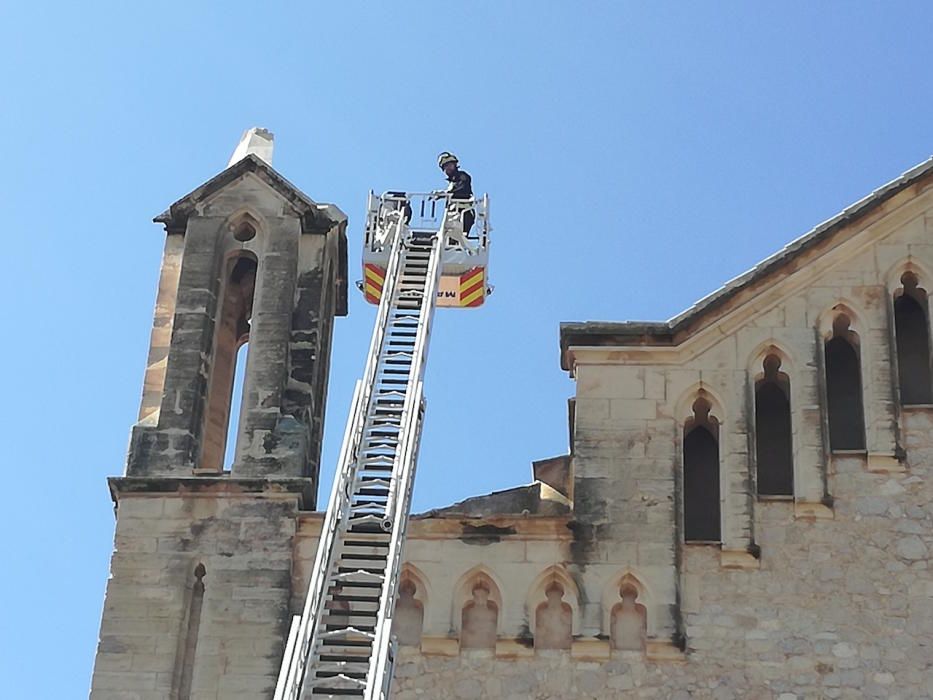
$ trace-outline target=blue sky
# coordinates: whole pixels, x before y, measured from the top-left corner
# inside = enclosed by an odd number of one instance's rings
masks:
[[[666,319],[933,152],[933,12],[928,3],[836,2],[739,3],[499,2],[469,3],[267,3],[118,3],[0,3],[0,206],[6,267],[0,281],[4,327],[0,353],[2,464],[8,498],[0,519],[6,537],[0,655],[5,697],[76,698],[87,694],[112,541],[113,515],[105,478],[121,473],[127,440],[138,406],[163,235],[150,218],[222,169],[243,128],[261,124],[276,133],[275,167],[313,199],[337,203],[350,217],[351,269],[359,270],[360,224],[368,189],[428,190],[443,184],[434,163],[438,151],[452,149],[492,201],[494,294],[481,311],[442,311],[436,322],[426,386],[429,404],[414,507],[421,510],[529,481],[531,461],[567,452],[566,401],[574,387],[558,363],[558,323],[570,320]],[[354,382],[362,367],[374,310],[353,294],[348,317],[336,323],[323,472],[329,483]]]

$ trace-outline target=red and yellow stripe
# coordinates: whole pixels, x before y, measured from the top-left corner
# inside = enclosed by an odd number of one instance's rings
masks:
[[[485,300],[486,293],[485,268],[476,267],[459,276],[459,298],[456,304],[463,308],[473,308],[481,306]],[[385,269],[372,263],[365,263],[364,268],[364,277],[363,288],[364,296],[367,302],[378,305],[382,296],[385,280]]]
[[[476,267],[460,276],[460,307],[478,307],[485,301],[485,269],[481,267]]]
[[[385,278],[385,269],[374,264],[368,263],[364,265],[364,295],[366,300],[370,303],[379,304],[382,294]]]

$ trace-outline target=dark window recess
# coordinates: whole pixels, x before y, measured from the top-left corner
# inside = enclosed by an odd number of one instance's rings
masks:
[[[685,428],[683,469],[684,475],[684,541],[706,541],[717,542],[721,539],[720,516],[719,454],[717,441],[712,432],[715,428],[708,416],[709,404],[699,398],[694,407],[696,418],[690,420]]]
[[[211,359],[210,379],[202,437],[200,468],[220,471],[224,465],[228,438],[235,443],[239,420],[239,411],[232,416],[233,393],[238,361],[243,362],[245,368],[246,352],[240,353],[240,348],[248,342],[257,272],[257,260],[250,254],[245,253],[228,261],[225,267],[226,282],[223,286],[215,323],[215,333]],[[245,382],[245,370],[241,369],[241,379]]]
[[[793,496],[793,471],[792,432],[789,393],[789,382],[785,374],[778,371],[780,364],[780,359],[772,355],[766,358],[764,363],[765,377],[757,382],[755,393],[757,489],[759,495],[772,496]]]
[[[192,588],[188,611],[187,628],[181,655],[182,664],[179,682],[178,699],[183,700],[189,700],[192,689],[193,671],[195,663],[205,588],[203,581],[206,571],[204,565],[199,562],[194,572],[195,580]]]
[[[905,405],[928,404],[933,402],[933,384],[931,378],[929,335],[925,291],[917,289],[917,277],[911,273],[906,273],[901,280],[904,285],[903,293],[894,301],[895,330],[900,393],[901,403]]]
[[[851,340],[858,337],[853,332],[848,330],[850,320],[842,314],[834,324],[834,336],[825,343],[825,357],[830,444],[832,450],[863,450],[865,446],[864,425],[859,355]]]

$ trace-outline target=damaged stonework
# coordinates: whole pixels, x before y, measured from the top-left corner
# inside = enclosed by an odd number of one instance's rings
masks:
[[[540,482],[470,498],[443,508],[429,511],[426,515],[433,516],[442,516],[487,517],[491,515],[526,515],[556,516],[570,513],[570,503],[566,496],[547,484]]]
[[[650,699],[922,698],[933,694],[929,647],[933,612],[933,405],[904,401],[903,348],[894,303],[909,291],[922,312],[914,330],[930,327],[933,256],[933,161],[927,162],[874,193],[668,323],[573,323],[561,328],[561,358],[577,384],[568,411],[570,454],[533,463],[534,483],[476,497],[410,518],[392,626],[400,645],[394,671],[393,700]],[[341,227],[293,225],[299,200],[255,162],[225,175],[216,196],[202,193],[169,218],[188,222],[169,231],[139,426],[152,445],[137,444],[128,475],[109,481],[119,517],[91,694],[92,700],[175,698],[240,700],[271,697],[291,616],[302,609],[325,516],[313,508],[313,480],[293,473],[300,454],[318,450],[332,318],[344,312],[345,250]],[[189,441],[205,441],[201,418],[228,360],[218,350],[249,318],[251,307],[270,341],[249,362],[259,361],[232,474],[197,468],[185,461]],[[833,449],[828,395],[839,380],[826,349],[837,338],[848,344],[848,397],[862,405],[859,449]],[[200,268],[231,271],[213,257],[215,217],[229,223],[233,269],[234,305],[222,306],[231,288],[201,285]],[[768,451],[757,449],[774,426],[784,426],[781,457],[794,468],[782,491],[761,492]],[[704,479],[704,537],[688,536],[687,500],[697,495],[697,472]],[[268,250],[284,257],[297,237],[298,271],[272,260],[266,274],[253,263],[264,254],[263,234],[278,237]],[[782,412],[762,410],[761,386],[780,389]],[[264,300],[259,290],[288,289],[293,305]],[[207,321],[225,331],[203,337]]]
[[[346,218],[336,207],[314,203],[253,153],[248,153],[222,173],[177,202],[155,220],[166,227],[167,241],[139,423],[133,428],[127,464],[127,475],[215,474],[221,472],[236,352],[240,344],[248,342],[246,377],[232,473],[238,476],[310,477],[317,482],[334,316],[347,314]],[[245,274],[253,275],[246,301],[237,301],[242,311],[229,311],[234,287]],[[236,320],[237,328],[224,326]]]

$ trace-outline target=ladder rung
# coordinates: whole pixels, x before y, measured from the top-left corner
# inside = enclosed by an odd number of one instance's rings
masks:
[[[391,544],[388,537],[379,540],[367,539],[346,539],[341,543],[345,546],[356,547],[371,547],[388,548]]]
[[[384,498],[389,495],[384,491],[379,491],[374,494],[357,493],[353,496],[370,496],[369,498],[359,498],[352,503],[351,508],[364,507],[372,508],[374,505],[385,509],[385,500],[377,501],[372,500],[371,496],[381,496]]]
[[[338,674],[331,677],[327,678],[328,687],[333,688],[338,688],[345,684],[346,686],[356,688],[365,688],[365,681],[342,674]],[[330,685],[335,683],[338,685]]]
[[[355,491],[355,494],[366,496],[380,496],[387,497],[389,490],[386,488],[362,488]]]
[[[347,677],[365,682],[365,679],[367,675],[367,671],[351,671],[346,669],[338,670],[337,669],[331,670],[319,668],[315,672],[315,677],[319,679],[328,679],[340,677]]]
[[[356,696],[362,696],[365,690],[361,689],[345,689],[325,687],[315,687],[310,690],[312,695],[317,695],[321,696],[326,700],[339,697]]]
[[[374,639],[374,633],[362,631],[352,626],[325,632],[320,635],[320,638],[325,641],[332,640],[341,635],[349,635],[356,634],[370,641]],[[356,642],[367,643],[362,640],[348,640],[340,640],[346,642],[353,642],[356,646]]]
[[[349,561],[361,561],[382,562],[386,562],[386,552],[376,553],[358,553],[344,552],[340,558],[342,562],[344,560]]]
[[[341,585],[341,590],[347,591],[347,590],[355,588],[364,589],[381,589],[383,577],[379,576],[377,580],[365,581],[342,579],[340,579]]]
[[[364,666],[364,662],[361,657],[340,657],[338,656],[331,659],[327,659],[321,658],[323,670],[330,670],[347,669],[355,667],[364,672],[367,670],[367,666]],[[355,673],[356,671],[350,671]]]
[[[389,489],[391,482],[380,477],[362,477],[360,481],[368,486],[383,486]]]
[[[341,593],[339,594],[333,594],[333,599],[343,602],[370,603],[378,606],[381,595],[371,596],[354,595]]]
[[[351,581],[351,577],[357,576],[361,578],[368,578],[373,582],[377,581],[381,583],[384,579],[384,575],[361,569],[350,569],[341,567],[345,570],[337,572],[334,578],[343,581],[349,581],[355,585],[364,582]]]

